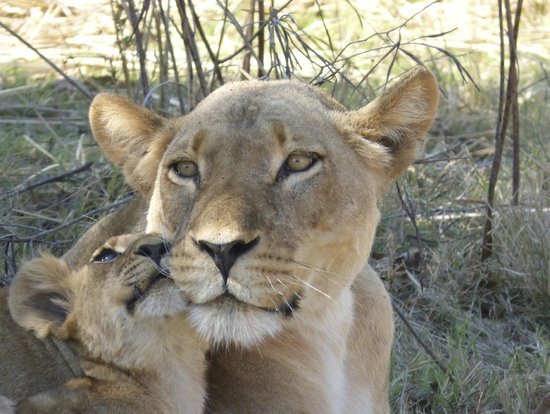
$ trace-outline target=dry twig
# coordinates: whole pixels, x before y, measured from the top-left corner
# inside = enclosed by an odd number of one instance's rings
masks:
[[[393,299],[393,308],[400,318],[416,340],[428,355],[435,363],[442,372],[448,377],[450,381],[455,382],[452,376],[449,372],[447,368],[441,361],[437,359],[435,355],[429,346],[422,340],[408,320]]]
[[[486,218],[484,225],[481,258],[483,262],[493,254],[493,215],[495,191],[499,173],[510,112],[515,120],[513,124],[514,168],[514,174],[513,201],[517,204],[519,181],[519,115],[517,107],[517,97],[518,81],[516,48],[522,5],[522,0],[518,1],[516,9],[513,28],[509,0],[503,0],[506,11],[506,20],[508,25],[509,61],[508,77],[505,96],[504,92],[504,81],[505,77],[504,70],[504,37],[502,5],[502,0],[499,0],[499,17],[501,44],[500,85],[499,111],[497,122],[495,142],[495,151],[488,188]]]
[[[54,70],[64,78],[67,82],[73,86],[85,96],[91,100],[94,96],[84,85],[77,81],[72,78],[68,75],[54,63],[28,42],[14,31],[11,29],[0,20],[0,26],[18,40],[35,53],[42,59]]]
[[[77,174],[87,170],[91,168],[92,163],[90,162],[83,165],[61,174],[38,181],[21,188],[16,188],[7,192],[0,194],[0,201],[13,196],[18,195],[25,192],[50,183],[62,181],[69,177]]]

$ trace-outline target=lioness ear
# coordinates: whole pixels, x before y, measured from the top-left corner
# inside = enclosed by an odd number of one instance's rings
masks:
[[[92,102],[89,113],[91,128],[95,138],[109,160],[116,165],[121,167],[127,181],[134,189],[147,198],[149,198],[155,179],[157,168],[165,148],[173,136],[170,126],[170,121],[143,107],[139,106],[120,96],[104,93],[96,96]]]
[[[415,160],[418,144],[432,125],[437,109],[439,94],[437,82],[432,74],[424,68],[419,67],[408,72],[402,79],[365,107],[350,113],[352,128],[356,133],[373,142],[383,145],[387,150],[390,156],[390,161],[387,170],[388,178],[391,182]]]
[[[26,262],[17,274],[13,283],[10,288],[8,301],[11,314],[15,322],[26,329],[33,330],[39,338],[44,338],[50,335],[63,338],[67,335],[65,323],[70,310],[72,294],[70,278],[71,272],[66,263],[62,260],[50,255],[45,255],[39,258]]]

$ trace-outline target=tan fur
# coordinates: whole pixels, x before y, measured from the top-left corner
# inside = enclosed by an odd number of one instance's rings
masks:
[[[126,205],[96,222],[88,229],[68,252],[63,255],[63,259],[71,269],[80,268],[89,263],[90,256],[106,242],[109,238],[130,233],[137,233],[143,231],[146,225],[146,218],[148,202],[144,200],[141,196],[138,195]]]
[[[8,397],[16,401],[64,383],[74,376],[75,374],[52,339],[41,341],[36,336],[25,330],[15,323],[11,317],[8,307],[8,289],[2,288],[0,292],[0,379],[0,394]]]
[[[119,256],[108,262],[93,261],[76,270],[71,270],[63,260],[47,255],[26,263],[18,273],[10,289],[9,306],[14,320],[23,327],[32,331],[40,338],[54,337],[61,339],[71,346],[79,357],[84,376],[70,380],[56,388],[57,381],[38,388],[33,385],[34,378],[23,379],[19,385],[25,396],[2,389],[2,394],[18,402],[16,413],[57,413],[72,412],[95,413],[103,412],[116,413],[172,413],[176,412],[202,413],[205,396],[204,374],[205,370],[204,348],[185,318],[185,302],[170,278],[158,278],[160,264],[145,256],[141,249],[165,243],[159,237],[141,234],[112,237],[94,256],[110,248]],[[13,366],[14,372],[4,372],[3,381],[10,382],[20,374]],[[52,374],[46,370],[40,376]]]
[[[147,230],[161,233],[174,241],[173,256],[168,267],[190,305],[190,315],[196,329],[212,342],[208,380],[210,403],[207,412],[388,413],[389,359],[393,334],[392,310],[388,295],[374,271],[366,264],[379,216],[376,202],[397,175],[406,169],[415,157],[417,146],[433,122],[438,98],[437,84],[431,74],[420,67],[404,76],[400,81],[365,108],[349,112],[314,88],[290,81],[265,82],[253,81],[225,85],[203,101],[190,115],[174,120],[161,120],[130,103],[109,95],[100,95],[92,104],[90,121],[96,138],[111,161],[121,166],[127,179],[149,202]],[[226,285],[209,254],[202,245],[231,243],[237,240],[255,245],[233,263]],[[319,161],[306,171],[280,175],[286,158],[294,154],[315,154]],[[194,178],[179,178],[172,167],[180,161],[195,161],[201,176]],[[296,310],[287,304],[297,302]]]

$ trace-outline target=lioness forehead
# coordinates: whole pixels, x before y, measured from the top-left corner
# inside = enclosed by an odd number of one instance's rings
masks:
[[[342,106],[319,90],[299,82],[287,81],[248,81],[228,84],[216,90],[190,114],[189,120],[204,120],[205,113],[210,121],[230,122],[237,125],[251,126],[259,119],[270,120],[283,119],[290,121],[294,119],[303,123],[304,117],[313,118],[320,120],[325,118],[325,112],[335,110],[343,110]]]
[[[329,113],[341,112],[342,107],[322,92],[301,83],[289,81],[251,81],[227,85],[215,91],[192,112],[187,117],[166,153],[170,161],[180,158],[193,157],[200,153],[222,151],[225,159],[232,159],[234,164],[244,156],[249,163],[251,158],[260,161],[262,154],[274,156],[280,150],[284,155],[293,150],[305,152],[323,152],[337,143],[335,140],[321,138],[337,134],[338,129]]]

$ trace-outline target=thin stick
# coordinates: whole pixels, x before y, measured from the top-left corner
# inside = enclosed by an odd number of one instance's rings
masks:
[[[259,25],[258,34],[258,57],[260,64],[258,67],[258,78],[265,76],[265,72],[262,68],[264,67],[264,45],[265,39],[264,35],[265,25],[265,17],[264,0],[258,0],[258,14],[259,18],[258,27]]]
[[[218,40],[217,48],[215,56],[215,61],[218,66],[222,63],[220,59],[221,48],[223,41],[225,37],[227,22],[227,17],[224,12],[223,18],[222,25],[220,33]],[[215,77],[213,72],[212,77],[210,83],[210,90],[213,90],[214,87]],[[227,7],[228,0],[225,0],[225,7]]]
[[[245,35],[248,43],[251,43],[251,38],[253,34],[254,25],[253,24],[254,20],[255,8],[255,0],[250,0],[248,14],[247,12],[246,22],[245,24],[246,28]],[[250,64],[251,56],[250,51],[246,51],[244,54],[242,66],[241,80],[245,80],[246,78],[250,76]]]
[[[509,0],[506,0],[507,8],[507,14],[506,12],[510,52],[510,61],[513,62],[515,75],[514,80],[512,102],[512,134],[511,134],[513,145],[513,169],[512,196],[512,205],[519,205],[520,168],[520,143],[518,92],[519,76],[517,66],[517,42],[519,31],[519,26],[522,8],[522,0],[518,0],[516,7],[515,18],[513,28],[510,10]]]
[[[191,27],[189,19],[187,15],[186,6],[184,0],[177,0],[177,4],[182,26],[182,40],[183,40],[190,59],[188,65],[194,64],[198,77],[201,90],[203,97],[208,96],[208,89],[197,45],[194,33]],[[192,85],[190,83],[190,91]]]
[[[218,3],[224,12],[224,17],[221,35],[220,35],[217,53],[217,56],[219,56],[222,42],[225,31],[225,24],[229,17],[228,13],[225,11],[228,10],[228,0],[225,0],[225,5]],[[250,40],[252,42],[258,37],[264,39],[264,33],[265,27],[269,25],[270,21],[263,18],[261,22],[260,22],[258,31],[256,31]],[[229,55],[222,59],[217,60],[221,65],[230,61],[249,46],[246,44],[237,49]],[[264,74],[261,76],[265,76],[264,63],[263,55],[265,46],[264,47],[257,49],[263,53],[258,57],[261,64],[259,66],[259,72]],[[277,10],[279,12],[287,8],[292,1],[293,0],[289,0]],[[260,44],[264,45],[264,40],[262,40]]]
[[[168,82],[169,62],[167,46],[163,42],[163,37],[162,18],[162,14],[153,10],[153,18],[155,26],[155,34],[157,39],[159,72],[159,83],[164,84]],[[168,97],[165,92],[164,88],[160,88],[160,100],[162,109],[166,110],[168,107]],[[144,98],[144,99],[151,95],[151,91]]]
[[[442,362],[438,360],[433,352],[425,342],[421,339],[405,316],[401,311],[397,305],[394,299],[393,304],[393,308],[405,325],[409,330],[413,336],[424,350],[436,364],[443,373],[448,377],[451,382],[454,382],[454,378],[449,372],[446,366]]]
[[[399,184],[396,182],[397,193],[401,203],[402,207],[406,213],[409,218],[414,229],[417,242],[417,246],[419,250],[419,260],[422,264],[423,256],[423,246],[420,234],[420,231],[417,224],[416,217],[415,207],[408,190],[405,187],[405,192],[407,200],[406,203],[401,192]],[[423,284],[423,278],[421,277],[419,278],[421,291],[424,289]]]
[[[18,195],[36,188],[41,186],[55,182],[62,181],[71,176],[87,170],[91,168],[92,164],[93,163],[89,162],[88,163],[61,174],[44,179],[30,184],[22,188],[12,190],[0,195],[0,201],[11,196]]]
[[[244,32],[242,27],[239,23],[235,16],[231,12],[220,0],[215,0],[219,6],[224,12],[224,13],[229,19],[234,26],[240,36],[245,43],[245,47],[249,52],[253,58],[257,61],[258,65],[262,71],[264,70],[263,66],[259,58],[253,48],[251,44],[251,40],[247,38]]]
[[[136,51],[138,56],[140,71],[140,80],[142,91],[143,96],[146,96],[149,90],[148,74],[146,68],[146,52],[144,46],[142,34],[139,25],[143,15],[141,12],[139,19],[136,13],[135,5],[133,0],[126,0],[128,6],[128,10],[127,14],[129,18],[135,38]]]
[[[54,63],[50,60],[37,49],[29,43],[23,38],[10,28],[1,21],[0,22],[0,26],[35,53],[49,65],[53,69],[65,79],[69,83],[72,85],[90,100],[94,98],[94,94],[89,91],[86,87],[70,77],[61,69]]]
[[[493,210],[495,189],[502,155],[502,149],[504,142],[504,133],[506,129],[508,112],[507,109],[508,105],[508,101],[504,94],[504,81],[505,77],[504,70],[504,36],[502,6],[502,0],[498,0],[499,15],[500,45],[501,50],[500,79],[499,104],[499,112],[497,122],[495,141],[495,149],[488,189],[486,218],[483,231],[481,260],[483,261],[492,255],[493,245],[492,229],[493,225]]]
[[[166,14],[164,10],[162,5],[162,1],[158,2],[160,16],[164,26],[166,42],[166,47],[170,55],[172,63],[172,69],[174,76],[175,81],[177,84],[181,84],[178,71],[177,66],[173,45],[171,39],[169,28],[169,22]],[[181,88],[176,88],[178,100],[180,107],[180,113],[183,115],[185,112],[185,106],[183,96]]]
[[[8,241],[5,247],[2,252],[4,257],[4,273],[8,278],[0,277],[0,287],[4,287],[8,285],[8,282],[11,277],[17,273],[17,267],[14,257],[15,259],[14,242]]]
[[[194,4],[193,4],[192,0],[188,0],[189,4],[193,17],[194,24],[198,31],[203,43],[205,46],[214,66],[214,73],[217,77],[220,83],[220,85],[224,85],[224,80],[221,72],[217,56],[215,56],[213,52],[200,22],[200,19],[195,10]]]
[[[124,25],[121,19],[122,13],[124,10],[122,6],[116,2],[119,0],[111,0],[111,11],[113,19],[115,32],[116,42],[120,58],[121,58],[122,69],[124,76],[124,83],[127,93],[128,98],[132,95],[130,83],[130,74],[128,68],[128,62],[126,56],[124,52],[125,47],[122,40]]]
[[[502,114],[499,118],[495,140],[495,150],[489,183],[487,199],[487,205],[486,218],[483,231],[483,235],[481,259],[483,262],[493,254],[493,217],[495,190],[502,158],[503,150],[510,112],[515,94],[517,100],[517,72],[516,68],[517,60],[514,47],[514,54],[510,56],[507,85],[505,98],[501,93],[500,100],[504,99],[504,104],[499,102],[499,109],[502,108]],[[499,0],[499,16],[501,43],[501,87],[504,77],[504,31],[503,26],[504,18],[502,12],[502,0]],[[504,0],[507,15],[511,12],[509,0]],[[509,42],[515,42],[514,33],[509,36]],[[520,13],[522,0],[519,0],[518,7],[518,13]],[[519,28],[519,17],[516,15],[516,20]],[[507,18],[511,23],[511,17]]]
[[[54,228],[42,231],[36,234],[30,236],[24,237],[19,237],[15,235],[11,234],[4,236],[0,237],[0,242],[4,242],[7,241],[13,243],[20,243],[33,242],[37,239],[44,236],[54,233],[58,232],[75,224],[86,219],[90,219],[90,217],[98,213],[110,210],[116,208],[129,202],[135,197],[133,196],[129,196],[124,199],[106,206],[99,207],[80,216],[68,222]]]

